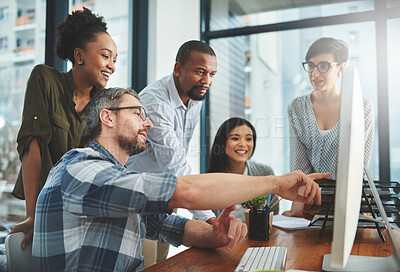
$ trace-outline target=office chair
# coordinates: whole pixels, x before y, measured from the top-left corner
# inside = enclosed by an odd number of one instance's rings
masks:
[[[32,272],[32,245],[31,241],[22,251],[20,244],[25,235],[23,232],[20,232],[8,235],[5,240],[5,246],[7,262],[7,272]]]

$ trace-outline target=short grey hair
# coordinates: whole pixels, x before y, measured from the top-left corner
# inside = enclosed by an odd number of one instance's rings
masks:
[[[100,135],[101,131],[101,123],[99,115],[102,110],[113,107],[118,107],[120,103],[121,96],[125,94],[131,95],[140,101],[137,93],[133,89],[129,88],[108,88],[97,91],[94,95],[90,100],[86,108],[86,120],[87,126],[90,132],[92,139],[96,139]]]

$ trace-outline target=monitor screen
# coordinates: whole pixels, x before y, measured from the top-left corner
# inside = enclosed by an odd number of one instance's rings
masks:
[[[364,152],[364,110],[362,93],[357,71],[355,67],[349,65],[344,67],[342,83],[342,89],[340,101],[339,143],[336,188],[333,236],[332,249],[332,267],[343,268],[346,264],[352,248],[357,228],[361,201],[363,174]]]
[[[400,271],[400,251],[399,247],[396,243],[388,220],[380,198],[368,169],[364,169],[364,105],[360,82],[356,68],[348,65],[344,68],[340,104],[339,143],[335,199],[332,250],[332,254],[324,255],[322,270],[327,271]],[[363,177],[364,171],[372,192],[382,218],[393,246],[393,254],[388,257],[379,257],[350,255],[353,245],[357,229],[359,217],[363,182]]]

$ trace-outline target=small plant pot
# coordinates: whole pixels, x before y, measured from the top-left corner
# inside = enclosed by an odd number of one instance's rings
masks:
[[[256,212],[249,212],[249,223],[248,238],[252,240],[257,240],[262,241],[269,240],[269,220],[270,212],[268,212],[264,210],[260,210]]]
[[[274,213],[272,210],[269,215],[269,234],[271,234],[272,230],[272,226]],[[248,230],[249,228],[249,215],[250,209],[246,209],[244,212],[245,218],[245,223],[247,227]]]

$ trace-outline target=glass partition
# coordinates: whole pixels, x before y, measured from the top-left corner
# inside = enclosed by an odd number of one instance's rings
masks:
[[[333,37],[344,41],[349,45],[350,57],[348,63],[356,66],[359,71],[364,96],[369,97],[375,106],[375,114],[377,114],[377,82],[375,34],[369,30],[376,28],[374,22],[360,23],[275,32],[229,38],[214,39],[210,41],[211,46],[215,49],[218,60],[218,73],[210,92],[210,136],[212,141],[217,130],[223,121],[231,117],[241,116],[246,118],[255,126],[257,133],[257,147],[253,158],[258,161],[272,166],[276,174],[283,174],[289,171],[289,144],[287,110],[288,105],[294,98],[313,92],[307,74],[302,68],[301,64],[310,45],[317,39],[321,37]],[[370,169],[374,178],[379,179],[377,131],[370,164]]]
[[[81,9],[84,7],[88,8],[96,14],[103,16],[107,24],[109,34],[110,34],[117,46],[118,54],[115,73],[110,78],[107,87],[129,87],[129,69],[128,65],[130,60],[132,59],[129,52],[129,36],[129,0],[117,0],[113,1],[99,0],[83,1],[85,0],[72,0],[71,10]],[[68,69],[71,69],[71,63],[69,63]]]
[[[7,0],[0,3],[0,122],[0,222],[4,223],[10,221],[19,221],[25,218],[25,202],[14,198],[11,193],[20,168],[20,162],[16,148],[16,140],[21,121],[25,90],[25,85],[32,69],[36,64],[44,63],[46,8],[46,0]]]
[[[400,144],[399,140],[400,130],[400,96],[399,91],[400,82],[398,70],[398,66],[400,62],[400,54],[399,50],[400,46],[400,19],[388,20],[388,59],[388,80],[389,102],[389,121],[390,157],[391,180],[400,180]]]
[[[46,0],[6,0],[0,2],[0,223],[22,221],[25,217],[25,202],[12,196],[11,193],[21,165],[16,148],[16,138],[20,127],[26,83],[32,69],[37,64],[44,63],[45,46]],[[92,1],[85,1],[73,0],[71,4],[71,10],[80,9],[84,6],[105,17],[108,27],[108,31],[118,46],[118,58],[115,72],[110,79],[107,87],[118,86],[124,87],[129,86],[128,65],[130,58],[128,51],[129,45],[129,19],[128,15],[129,9],[129,1],[125,0],[109,1],[100,0]],[[115,10],[115,6],[120,7]]]

